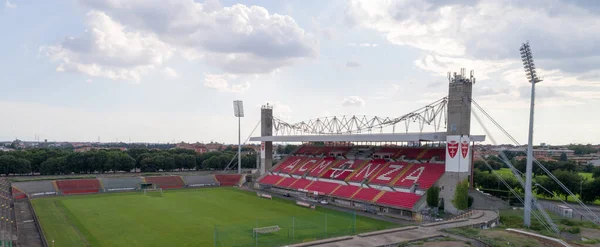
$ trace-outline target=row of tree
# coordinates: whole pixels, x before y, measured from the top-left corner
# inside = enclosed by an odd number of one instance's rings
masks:
[[[19,151],[0,153],[0,173],[7,175],[11,174],[20,175],[42,174],[40,175],[96,173],[117,172],[129,172],[137,170],[145,172],[185,170],[199,170],[204,169],[221,170],[231,163],[237,167],[237,159],[233,159],[236,153],[232,151],[223,151],[198,154],[191,150],[178,149],[164,150],[151,150],[144,148],[135,148],[125,151],[116,149],[110,150],[96,150],[85,152],[76,152],[58,149],[31,149]],[[256,154],[251,151],[246,151],[242,158],[242,168],[255,168],[257,163]]]

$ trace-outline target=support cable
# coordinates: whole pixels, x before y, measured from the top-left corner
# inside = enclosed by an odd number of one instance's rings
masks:
[[[600,218],[586,205],[577,197],[561,182],[544,166],[534,157],[533,160],[548,176],[552,179],[566,192],[573,197],[580,206],[586,210],[589,214],[593,216],[594,220],[590,220],[596,224],[600,224]],[[512,140],[515,145],[520,145],[518,141],[513,137],[480,106],[475,100],[472,100],[473,104],[489,119],[508,137]],[[566,206],[567,205],[565,201]]]
[[[237,165],[237,164],[232,162],[237,159],[238,154],[237,151],[226,167],[222,172],[222,173],[226,173],[228,171],[233,167],[232,164]],[[242,145],[245,145],[249,140],[257,128],[260,124],[261,120],[259,120],[255,126],[252,131],[248,136],[244,142],[243,141]]]
[[[546,221],[543,221],[536,216],[540,222],[547,223],[548,227],[550,228],[552,232],[558,233],[559,231],[558,229],[542,206],[537,202],[536,198],[533,198],[534,205],[538,210],[544,219]],[[500,153],[502,157],[502,161],[509,167],[515,176],[520,185],[525,189],[523,178],[516,173],[517,170],[511,163],[507,158],[503,151],[501,149]],[[495,140],[487,128],[483,123],[476,112],[472,111],[473,115],[480,124],[494,145],[497,145]],[[482,159],[486,164],[493,172],[493,169],[488,165],[486,160]],[[534,215],[533,211],[530,212]]]

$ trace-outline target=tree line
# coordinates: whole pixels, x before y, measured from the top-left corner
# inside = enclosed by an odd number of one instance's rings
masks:
[[[565,185],[573,194],[578,195],[583,202],[593,202],[600,198],[600,181],[600,167],[595,167],[591,165],[580,166],[563,158],[558,161],[539,161],[549,172]],[[487,192],[500,197],[512,197],[506,185],[499,180],[495,174],[492,174],[492,170],[498,170],[506,166],[500,158],[496,156],[490,156],[485,159],[490,166],[485,165],[485,161],[479,160],[474,162],[474,182],[475,186],[482,189]],[[565,191],[536,164],[534,162],[532,171],[534,184],[533,189],[537,194],[545,198],[552,198],[555,196],[560,196],[566,201],[570,193]],[[506,184],[513,188],[522,195],[524,191],[522,187],[515,176],[503,176]],[[524,174],[526,166],[526,159],[516,160],[513,157],[511,162],[517,170]],[[581,176],[580,172],[593,173],[592,179]]]
[[[70,150],[41,148],[0,153],[0,174],[9,175],[46,175],[73,174],[130,172],[135,171],[148,172],[186,170],[223,170],[237,153],[233,151],[222,151],[199,154],[191,150],[180,149],[160,150],[153,150],[145,148],[134,148],[124,151],[117,149],[105,149],[82,152],[74,152]],[[242,168],[252,168],[256,167],[257,156],[253,149],[246,149],[246,154],[242,156]],[[237,167],[237,158],[231,163]]]

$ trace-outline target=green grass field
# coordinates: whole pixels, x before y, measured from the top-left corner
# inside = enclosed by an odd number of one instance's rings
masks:
[[[165,191],[164,196],[145,196],[140,193],[120,193],[57,197],[37,199],[32,201],[47,240],[58,246],[214,246],[216,224],[219,246],[238,245],[253,245],[258,241],[261,246],[265,246],[304,241],[349,234],[349,230],[363,232],[384,229],[398,226],[391,223],[364,217],[356,216],[356,221],[352,214],[321,208],[314,210],[296,206],[294,202],[275,198],[271,200],[259,198],[253,193],[233,188],[205,188],[201,189]],[[259,235],[259,240],[252,237],[252,227],[279,224],[283,229],[278,233]]]

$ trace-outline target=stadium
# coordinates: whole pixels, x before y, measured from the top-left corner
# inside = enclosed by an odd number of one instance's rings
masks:
[[[317,246],[334,243],[340,246],[386,246],[443,236],[438,230],[443,228],[466,227],[487,228],[497,226],[499,218],[493,200],[477,199],[479,204],[486,206],[457,209],[454,203],[457,186],[471,177],[473,145],[484,140],[486,136],[470,134],[470,102],[474,76],[467,77],[464,70],[449,77],[449,96],[401,117],[365,121],[355,117],[288,124],[274,117],[272,107],[266,105],[261,108],[261,135],[249,139],[261,143],[261,166],[248,174],[232,174],[225,172],[209,172],[123,175],[119,174],[80,178],[41,179],[21,182],[2,181],[4,206],[2,232],[7,245],[46,246],[278,246],[286,245]],[[439,188],[439,202],[449,217],[439,219],[427,211],[426,193],[432,187]],[[273,142],[297,142],[304,143],[290,155],[273,162]],[[421,131],[412,133],[394,133],[383,133],[383,128],[418,121]],[[423,132],[423,125],[433,125],[436,130],[448,125],[446,132]],[[363,129],[378,129],[380,133],[360,133]]]

